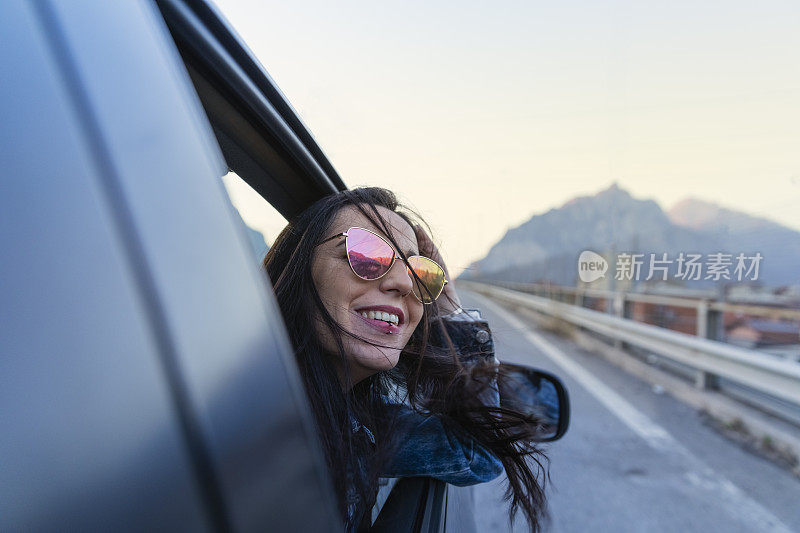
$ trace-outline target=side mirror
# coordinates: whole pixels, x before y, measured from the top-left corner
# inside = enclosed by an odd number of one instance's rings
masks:
[[[548,372],[521,365],[501,363],[503,378],[498,381],[501,406],[510,408],[532,416],[540,421],[537,425],[537,434],[541,435],[536,442],[548,442],[557,440],[565,434],[569,425],[570,409],[568,394],[560,379]]]

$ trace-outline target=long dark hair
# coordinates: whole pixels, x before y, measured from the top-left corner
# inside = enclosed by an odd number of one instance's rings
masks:
[[[423,316],[394,369],[372,375],[344,391],[336,368],[344,368],[345,380],[349,380],[348,362],[342,341],[343,336],[356,336],[340,327],[327,311],[314,284],[311,267],[316,247],[325,238],[337,213],[346,205],[356,208],[383,231],[402,257],[390,227],[376,207],[382,207],[397,213],[413,227],[421,219],[410,211],[401,209],[394,194],[383,188],[358,188],[322,198],[291,221],[275,240],[264,260],[264,267],[271,281],[288,330],[318,428],[344,520],[367,520],[376,494],[381,469],[397,449],[399,438],[392,430],[395,422],[386,406],[388,398],[403,390],[407,402],[413,409],[437,415],[447,427],[473,438],[502,461],[508,481],[506,497],[511,502],[510,521],[521,508],[533,530],[538,531],[546,513],[544,487],[547,476],[544,454],[534,445],[535,430],[530,416],[507,408],[485,405],[480,399],[494,380],[503,380],[503,372],[492,362],[477,356],[469,365],[463,362],[472,354],[457,353],[439,316],[437,304],[424,306]],[[334,334],[338,353],[327,353],[314,331],[319,320]],[[354,419],[371,430],[376,441],[373,445],[362,432],[353,432]]]

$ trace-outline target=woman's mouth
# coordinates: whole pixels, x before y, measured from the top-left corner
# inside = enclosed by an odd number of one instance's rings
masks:
[[[363,317],[372,320],[379,320],[395,325],[399,325],[399,315],[382,311],[368,310],[370,311],[359,311],[359,314]]]
[[[361,309],[354,312],[363,322],[376,330],[386,334],[397,334],[401,329],[400,323],[401,323],[402,312],[398,313],[394,313],[378,309]]]

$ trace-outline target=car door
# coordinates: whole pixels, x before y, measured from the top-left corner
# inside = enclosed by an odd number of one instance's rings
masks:
[[[4,257],[0,269],[2,303],[0,375],[0,524],[3,530],[264,530],[338,530],[332,494],[312,422],[277,307],[218,180],[228,167],[159,10],[151,2],[34,2],[11,0],[0,5],[0,59],[5,76],[0,86],[3,175],[0,211]],[[284,207],[303,195],[286,190]]]

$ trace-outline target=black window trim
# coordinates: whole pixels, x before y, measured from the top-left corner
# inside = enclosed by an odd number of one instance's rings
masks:
[[[204,0],[156,0],[187,67],[216,135],[229,167],[272,204],[285,218],[290,219],[318,199],[347,187],[288,101],[272,79],[217,9]]]

